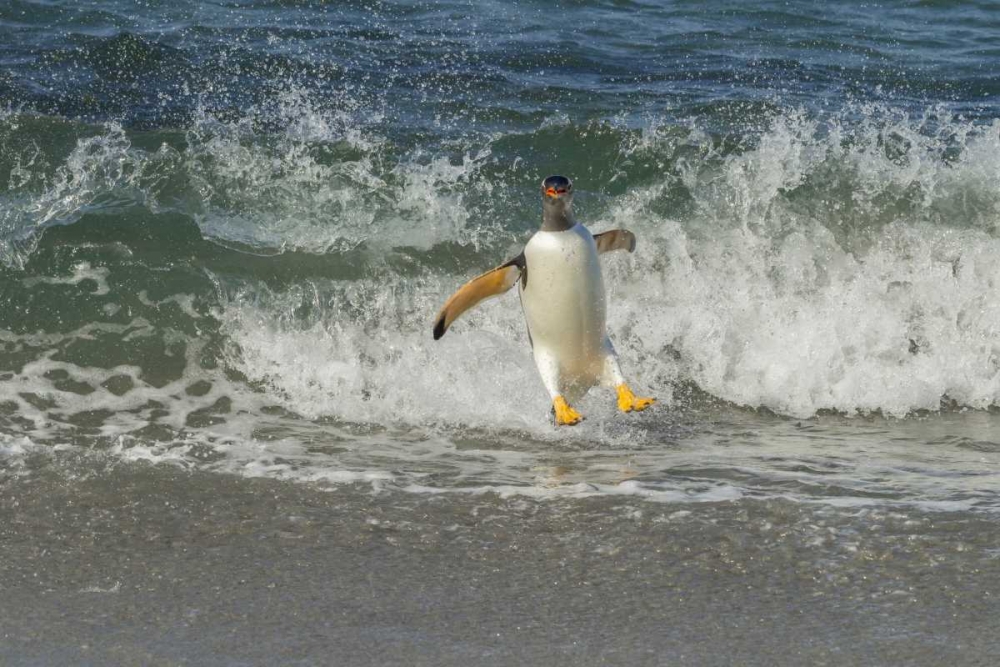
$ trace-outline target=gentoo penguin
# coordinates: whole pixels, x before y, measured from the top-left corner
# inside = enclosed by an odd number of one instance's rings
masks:
[[[636,241],[632,232],[620,229],[593,235],[572,216],[573,184],[566,176],[550,176],[542,182],[543,220],[540,230],[533,235],[519,256],[468,282],[449,298],[437,315],[433,331],[434,340],[440,339],[458,316],[485,299],[504,293],[519,282],[520,297],[535,361],[545,387],[551,396],[556,424],[573,425],[581,421],[582,415],[569,405],[598,383],[617,389],[618,406],[623,412],[640,411],[650,406],[656,399],[636,397],[624,381],[614,349],[606,332],[605,294],[598,254],[621,249],[634,252]]]

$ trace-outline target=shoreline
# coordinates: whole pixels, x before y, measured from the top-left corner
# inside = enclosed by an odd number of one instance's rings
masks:
[[[50,468],[0,484],[0,629],[0,661],[10,664],[140,664],[147,665],[340,664],[344,665],[591,664],[790,665],[807,664],[985,664],[1000,646],[992,628],[999,605],[1000,562],[990,550],[1000,536],[994,523],[970,513],[849,512],[782,501],[741,501],[685,505],[616,498],[535,501],[519,498],[375,494],[362,486],[320,490],[310,485],[182,471],[172,467],[118,465],[109,470],[67,476]]]

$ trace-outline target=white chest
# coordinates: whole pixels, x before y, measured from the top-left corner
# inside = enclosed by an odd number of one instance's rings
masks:
[[[527,271],[527,285],[521,289],[522,305],[534,346],[554,355],[567,362],[589,358],[598,353],[605,337],[605,294],[596,245],[590,231],[578,224],[571,229],[560,232],[537,232],[524,248]]]

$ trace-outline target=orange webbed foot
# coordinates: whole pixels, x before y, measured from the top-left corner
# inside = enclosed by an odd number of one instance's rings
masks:
[[[553,403],[553,408],[555,415],[555,420],[557,425],[574,425],[583,420],[583,416],[578,412],[568,405],[565,399],[561,395],[554,398]]]
[[[617,402],[619,410],[623,412],[642,411],[655,403],[656,399],[649,397],[637,397],[625,383],[617,385]]]

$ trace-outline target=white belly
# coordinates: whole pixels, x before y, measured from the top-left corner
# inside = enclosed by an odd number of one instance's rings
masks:
[[[564,381],[592,383],[603,373],[606,310],[604,289],[596,244],[590,232],[578,223],[569,230],[561,232],[538,231],[526,245],[527,286],[521,289],[521,300],[537,363],[542,371],[543,361],[554,362]]]

